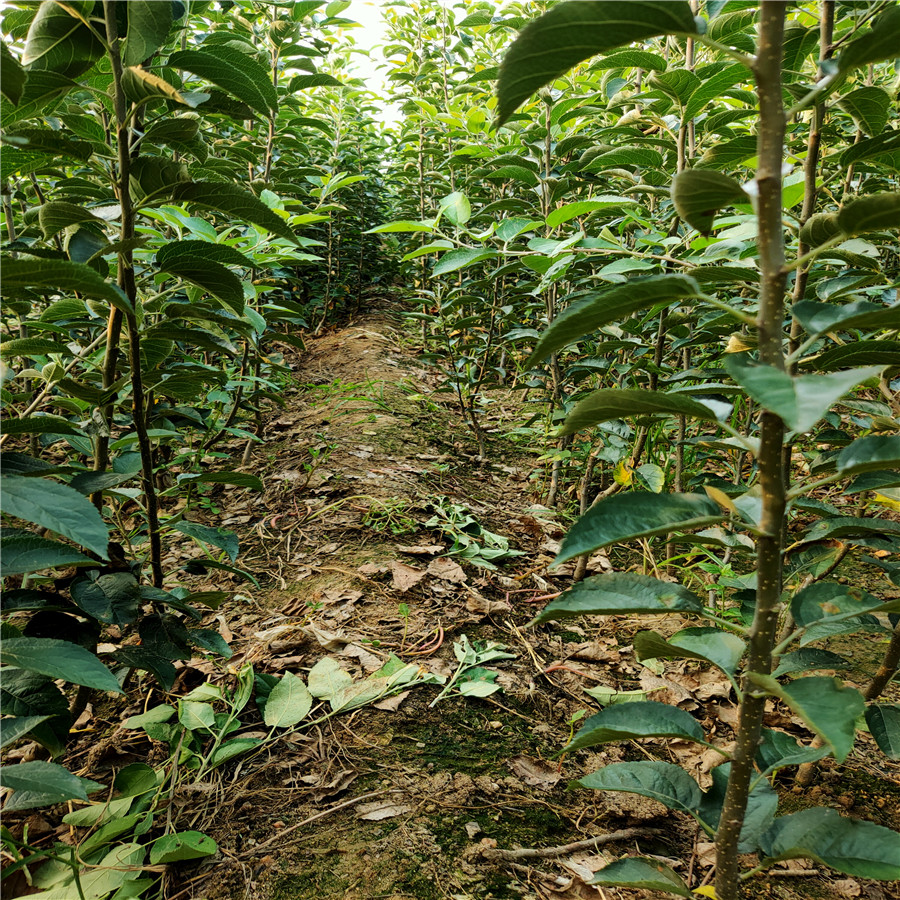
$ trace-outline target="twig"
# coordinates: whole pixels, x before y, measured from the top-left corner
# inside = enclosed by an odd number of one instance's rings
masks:
[[[391,793],[401,793],[400,789],[386,789],[368,793],[355,797],[315,814],[300,822],[281,830],[270,838],[238,854],[238,858],[254,854],[272,845],[285,835],[314,822],[331,814],[369,799]]]
[[[582,850],[591,849],[607,843],[629,840],[634,838],[654,835],[659,833],[659,829],[641,828],[629,828],[560,846],[545,848],[523,848],[515,850],[506,850],[495,848],[486,848],[481,851],[481,855],[485,858],[512,861],[524,859],[545,859],[557,857]]]

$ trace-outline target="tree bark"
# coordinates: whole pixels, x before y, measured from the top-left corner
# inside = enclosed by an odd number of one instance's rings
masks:
[[[778,0],[762,0],[758,51],[754,65],[760,112],[757,148],[759,163],[757,169],[760,284],[760,305],[757,323],[760,363],[784,369],[783,324],[786,276],[784,269],[784,238],[782,222],[782,170],[785,121],[782,96],[781,67],[786,5]],[[761,533],[758,543],[758,582],[756,611],[750,634],[747,672],[770,674],[780,606],[785,488],[783,470],[784,423],[777,415],[764,411],[761,418],[761,438],[758,462],[762,495]],[[719,900],[737,900],[740,892],[738,846],[746,809],[766,701],[765,694],[756,692],[745,674],[737,740],[716,841],[717,862],[716,891]]]

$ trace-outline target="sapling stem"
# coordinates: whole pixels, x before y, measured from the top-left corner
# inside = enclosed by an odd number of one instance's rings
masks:
[[[757,175],[758,199],[757,210],[760,277],[760,301],[757,325],[760,362],[784,370],[783,323],[786,278],[782,216],[782,173],[785,120],[782,95],[781,70],[786,5],[778,0],[761,0],[758,53],[753,67],[759,100],[758,163]],[[761,534],[758,543],[756,611],[750,633],[747,672],[770,673],[781,603],[783,523],[786,508],[783,461],[784,424],[776,414],[764,410],[761,417],[761,435],[758,455],[759,481],[762,493]],[[718,900],[736,900],[739,896],[739,838],[744,821],[766,701],[765,694],[752,688],[746,676],[732,766],[716,839],[717,866],[715,887]]]

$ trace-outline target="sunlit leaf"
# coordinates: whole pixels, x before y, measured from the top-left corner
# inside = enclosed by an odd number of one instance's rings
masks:
[[[633,0],[626,7],[597,0],[576,0],[557,4],[523,30],[505,55],[501,65],[498,87],[498,124],[502,125],[520,104],[539,88],[557,78],[578,63],[594,55],[654,36],[673,33],[696,34],[696,26],[689,4],[685,2],[648,2]]]

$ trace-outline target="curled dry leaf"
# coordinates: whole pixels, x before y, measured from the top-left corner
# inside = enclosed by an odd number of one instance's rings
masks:
[[[471,591],[466,601],[466,606],[467,610],[473,613],[481,615],[490,615],[505,612],[509,612],[510,607],[505,601],[494,601],[484,597],[476,592]]]
[[[433,556],[446,550],[444,545],[432,544],[430,545],[397,545],[396,549],[400,552],[412,555]]]

